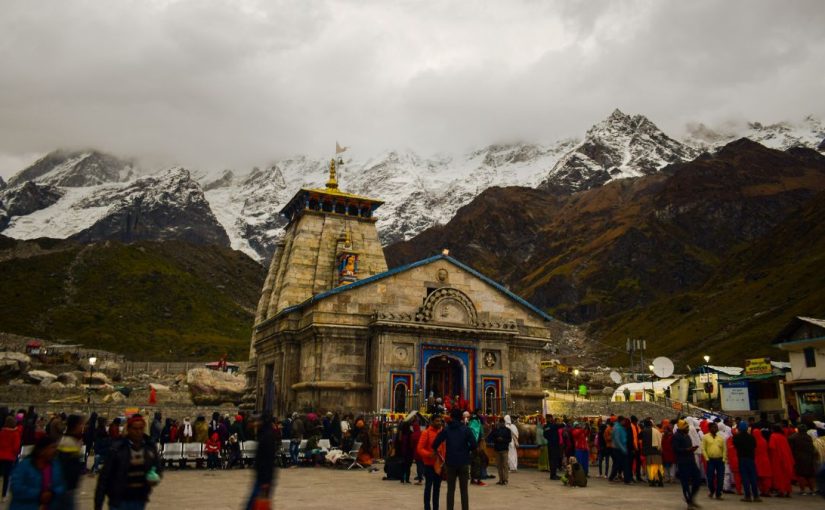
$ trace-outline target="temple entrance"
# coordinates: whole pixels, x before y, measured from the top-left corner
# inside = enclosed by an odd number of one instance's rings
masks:
[[[406,403],[407,389],[406,385],[400,383],[396,385],[394,392],[394,400],[393,412],[406,412],[407,410]]]
[[[426,395],[429,396],[431,392],[435,398],[442,397],[446,395],[454,396],[459,395],[465,398],[467,397],[464,385],[464,370],[461,362],[455,358],[445,355],[439,355],[431,358],[425,367]]]

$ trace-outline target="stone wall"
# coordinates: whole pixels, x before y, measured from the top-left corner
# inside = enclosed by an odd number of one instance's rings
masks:
[[[616,402],[600,400],[596,401],[579,401],[574,402],[568,401],[547,401],[548,413],[555,415],[565,415],[571,417],[607,416],[611,414],[628,417],[634,415],[641,419],[649,417],[658,422],[664,419],[672,420],[679,412],[662,404],[658,404],[647,402]],[[684,409],[681,413],[701,416],[703,410],[696,408]]]

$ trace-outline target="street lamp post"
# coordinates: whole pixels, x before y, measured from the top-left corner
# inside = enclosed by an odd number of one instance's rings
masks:
[[[94,367],[96,363],[97,358],[93,356],[88,359],[90,369],[89,374],[89,378],[87,388],[87,403],[91,409],[92,384]]]
[[[711,393],[707,391],[707,386],[710,381],[710,373],[708,365],[710,359],[710,355],[704,355],[703,358],[705,362],[703,366],[703,371],[705,378],[703,385],[703,389],[707,396],[708,403],[711,399]]]
[[[655,380],[654,375],[655,377],[654,369],[655,369],[654,365],[650,364],[648,367],[652,375],[650,376],[651,384],[651,395],[650,400],[651,402],[655,402],[655,389],[654,382]]]
[[[574,384],[574,402],[576,402],[577,401],[578,387],[577,379],[579,374],[580,373],[578,369],[574,369],[573,371],[574,379],[575,379]]]

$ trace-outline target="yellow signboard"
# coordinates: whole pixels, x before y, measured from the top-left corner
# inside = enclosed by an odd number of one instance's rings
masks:
[[[568,368],[566,365],[560,364],[556,367],[559,373],[566,373],[568,372]]]
[[[540,361],[540,368],[544,369],[545,368],[552,368],[554,364],[554,362],[552,361]]]
[[[745,365],[745,370],[744,372],[746,376],[759,375],[770,375],[773,371],[770,358],[756,358],[754,359],[747,359]]]

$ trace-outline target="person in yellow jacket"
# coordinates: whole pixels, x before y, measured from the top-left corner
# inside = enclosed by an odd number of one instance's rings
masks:
[[[725,472],[725,465],[727,461],[726,439],[718,432],[718,425],[714,422],[709,425],[709,433],[704,435],[702,441],[702,453],[707,465],[707,480],[709,491],[709,496],[718,499],[722,499],[722,491]]]

